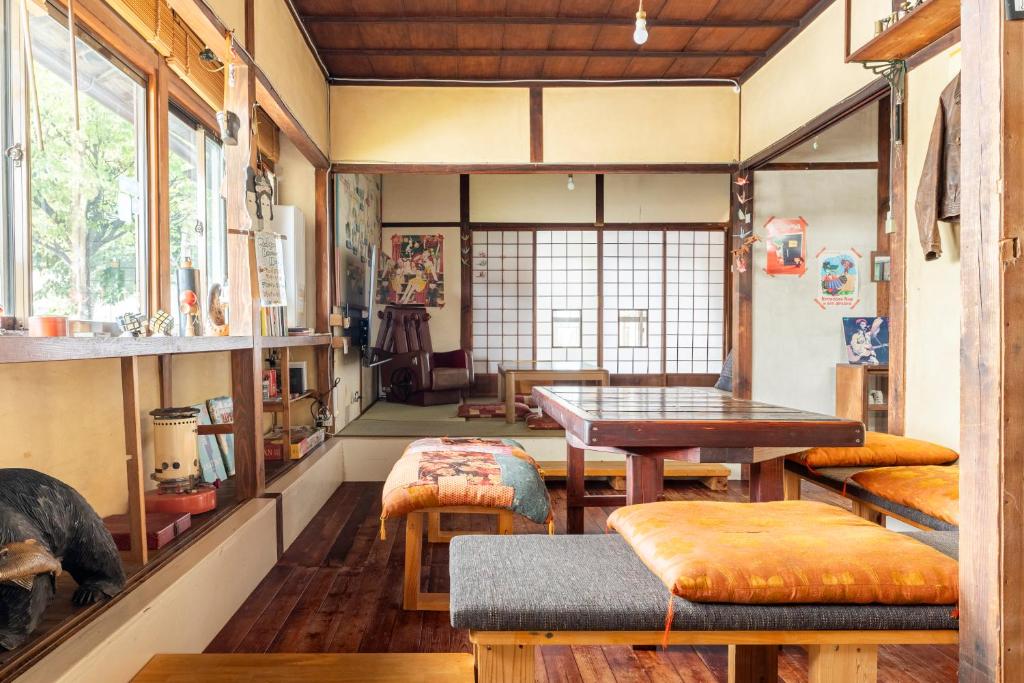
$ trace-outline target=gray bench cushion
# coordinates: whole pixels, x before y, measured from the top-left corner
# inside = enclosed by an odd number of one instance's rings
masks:
[[[527,535],[511,536],[463,536],[452,540],[450,551],[450,612],[453,628],[491,631],[663,631],[669,593],[618,534],[560,536]],[[957,629],[957,621],[951,617],[952,606],[811,605],[805,606],[766,606],[695,603],[675,598],[673,630],[820,630]],[[957,547],[954,533],[932,532],[915,536],[946,552]]]
[[[856,473],[877,468],[871,467],[838,467],[816,468],[812,471],[802,464],[787,459],[785,468],[821,485],[841,493],[845,482],[847,495],[869,503],[881,509],[930,529],[946,531],[957,530],[957,526],[943,520],[930,516],[919,510],[902,505],[877,495],[859,486],[850,477]]]

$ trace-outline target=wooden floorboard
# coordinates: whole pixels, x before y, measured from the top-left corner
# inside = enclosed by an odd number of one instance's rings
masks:
[[[381,483],[343,483],[206,650],[214,652],[472,652],[466,632],[452,629],[446,612],[407,612],[401,609],[405,527],[399,520],[388,522],[384,541],[379,538]],[[724,647],[674,647],[667,651],[634,650],[622,647],[562,647],[538,648],[536,675],[538,683],[581,681],[588,683],[711,683],[727,680],[727,653]],[[888,683],[940,683],[956,680],[957,650],[955,646],[880,647],[879,680]],[[730,481],[728,491],[714,492],[697,482],[672,482],[665,491],[667,499],[746,500],[745,484]],[[429,591],[448,591],[448,550],[446,544],[424,544],[423,583]],[[782,683],[807,683],[807,658],[802,648],[788,647],[782,649],[779,672]],[[486,530],[493,529],[493,519],[478,515],[446,516],[442,526]],[[585,532],[604,533],[609,508],[586,508]],[[565,489],[561,484],[551,483],[557,533],[564,533]],[[803,497],[849,507],[848,501],[804,483]],[[546,533],[545,527],[516,517],[515,533]],[[587,489],[595,493],[611,493],[610,488],[592,484]]]

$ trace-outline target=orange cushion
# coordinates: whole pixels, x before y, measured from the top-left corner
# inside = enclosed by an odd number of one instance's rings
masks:
[[[880,527],[837,507],[818,502],[792,501],[761,503],[732,503],[693,501],[670,501],[622,507],[609,516],[607,525],[620,533],[650,570],[661,579],[674,595],[696,602],[752,603],[897,604],[955,604],[958,598],[958,566],[955,560],[916,540]]]
[[[812,468],[836,467],[919,465],[940,465],[949,464],[957,460],[958,455],[955,451],[933,443],[890,434],[868,431],[865,436],[865,445],[858,447],[817,447],[789,457]]]
[[[955,466],[906,466],[878,468],[857,473],[850,478],[863,488],[881,497],[907,507],[918,510],[932,517],[957,525],[959,521],[959,468]]]

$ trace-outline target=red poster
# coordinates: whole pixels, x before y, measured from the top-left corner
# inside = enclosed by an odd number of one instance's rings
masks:
[[[802,276],[806,271],[806,233],[807,223],[803,218],[787,219],[772,217],[765,223],[767,252],[766,273],[770,275],[793,275]]]

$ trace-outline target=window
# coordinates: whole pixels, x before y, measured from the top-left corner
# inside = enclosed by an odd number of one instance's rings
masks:
[[[64,314],[78,319],[112,321],[120,314],[132,311],[145,312],[146,202],[146,92],[143,81],[93,42],[80,35],[77,40],[80,127],[75,130],[67,28],[50,14],[40,13],[30,19],[39,110],[31,101],[31,120],[41,120],[42,131],[34,131],[28,149],[30,196],[30,309],[33,314]]]
[[[667,265],[666,371],[670,373],[720,373],[724,356],[725,270],[725,234],[719,231],[668,231],[666,235]]]
[[[571,311],[567,310],[556,310],[551,312],[552,324],[552,348],[580,348],[582,344],[582,312],[578,310]]]
[[[533,356],[533,232],[528,230],[479,230],[473,232],[472,245],[473,289],[473,340],[475,371],[481,373],[496,373],[498,363],[531,360]]]
[[[618,348],[645,348],[648,344],[647,326],[648,310],[620,310],[618,314]]]
[[[224,170],[224,161],[220,143],[206,132],[205,128],[180,111],[172,108],[169,113],[169,186],[171,290],[173,306],[177,307],[179,300],[177,270],[188,259],[200,272],[199,292],[204,299],[211,284],[225,284],[227,251],[226,246],[226,202],[221,192]]]

